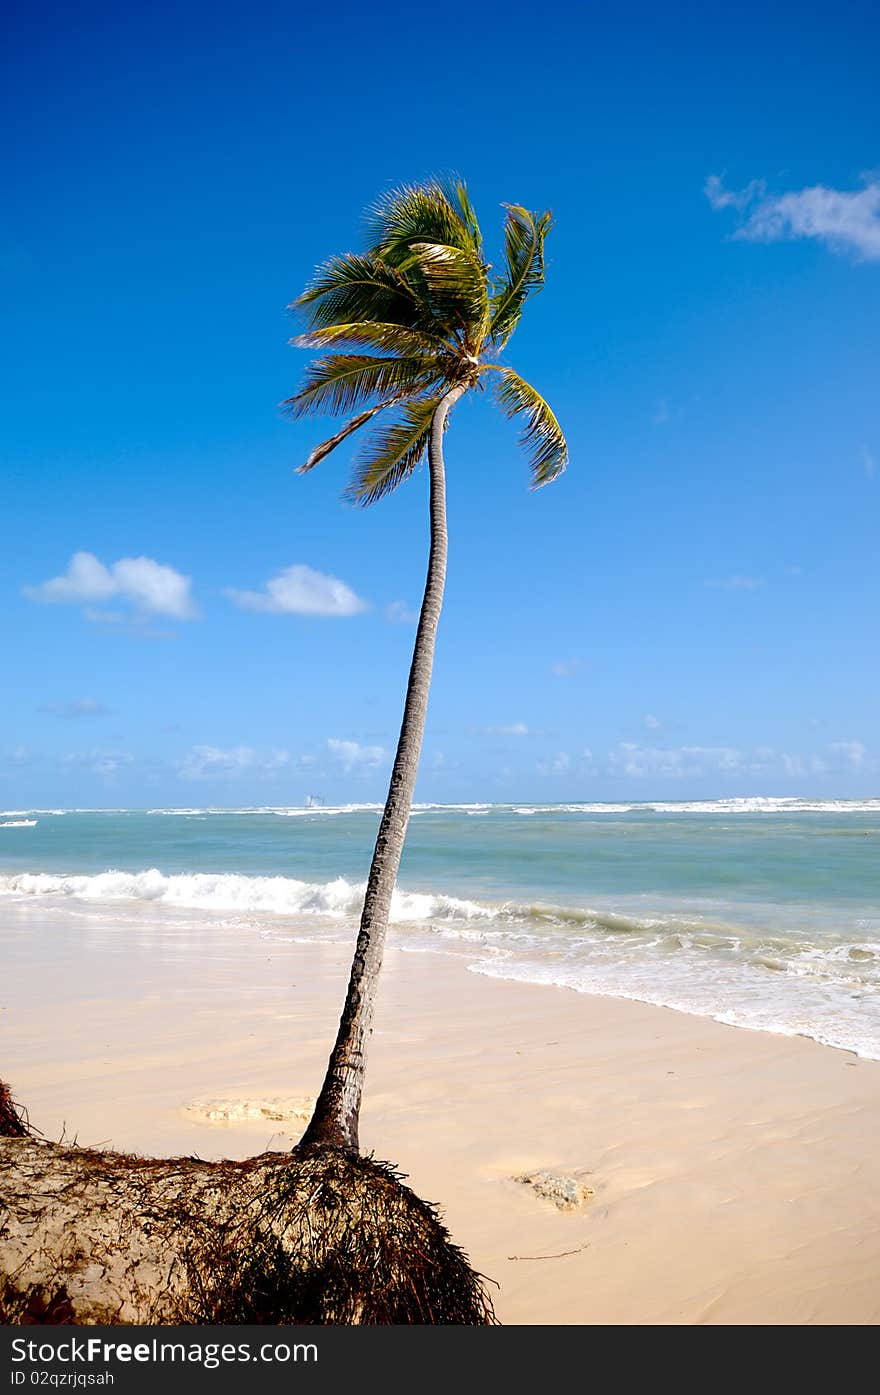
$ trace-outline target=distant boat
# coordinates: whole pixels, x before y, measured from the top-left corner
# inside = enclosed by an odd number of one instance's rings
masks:
[[[305,802],[305,808],[320,808],[325,806],[326,801],[320,796],[312,794],[307,794]]]
[[[0,827],[35,827],[38,821],[35,819],[25,819],[23,820],[17,820],[7,821],[0,823]]]

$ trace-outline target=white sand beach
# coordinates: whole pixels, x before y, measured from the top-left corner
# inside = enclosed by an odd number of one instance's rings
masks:
[[[362,1123],[362,1145],[403,1168],[418,1193],[442,1205],[453,1235],[482,1272],[497,1282],[496,1313],[505,1324],[863,1324],[880,1318],[880,1064],[803,1039],[749,1031],[643,1004],[479,977],[454,956],[404,952],[391,942],[382,986]],[[301,1112],[319,1085],[348,969],[349,947],[263,939],[205,919],[200,926],[146,909],[120,923],[84,908],[79,915],[5,905],[0,922],[3,959],[9,967],[0,996],[0,1071],[43,1134],[149,1153],[240,1157],[293,1144],[301,1128]],[[513,1178],[546,1170],[591,1189],[587,1205],[564,1210]]]

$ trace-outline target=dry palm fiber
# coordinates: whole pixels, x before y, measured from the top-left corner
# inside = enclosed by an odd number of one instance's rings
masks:
[[[0,1138],[0,1322],[199,1324],[236,1323],[355,1324],[487,1324],[495,1321],[484,1283],[449,1237],[433,1207],[417,1198],[391,1166],[328,1147],[283,1154],[270,1152],[245,1161],[208,1162],[193,1158],[152,1159],[53,1143],[29,1135]]]

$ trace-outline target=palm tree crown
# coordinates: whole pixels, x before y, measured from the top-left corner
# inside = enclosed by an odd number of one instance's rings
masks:
[[[301,347],[331,351],[310,364],[302,388],[283,405],[297,418],[322,412],[336,414],[354,413],[338,432],[315,448],[299,472],[308,471],[353,433],[384,412],[357,456],[348,495],[366,505],[390,492],[412,473],[425,455],[435,411],[447,392],[482,387],[490,374],[501,410],[522,422],[521,441],[529,456],[534,488],[554,480],[567,465],[567,446],[557,419],[541,395],[510,368],[495,361],[514,332],[528,297],[544,282],[544,240],[553,222],[549,213],[536,215],[517,205],[505,205],[505,265],[500,275],[485,261],[480,230],[464,184],[435,181],[394,190],[379,201],[368,216],[368,245],[364,253],[335,256],[318,269],[311,283],[293,305],[307,316],[308,330],[293,341]]]

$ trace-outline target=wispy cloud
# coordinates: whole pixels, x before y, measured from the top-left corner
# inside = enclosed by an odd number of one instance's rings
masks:
[[[32,763],[34,759],[34,754],[28,747],[23,744],[18,744],[4,753],[3,758],[6,763],[13,766],[24,766]]]
[[[150,557],[123,558],[107,567],[93,553],[82,551],[74,554],[64,573],[37,585],[23,586],[23,594],[33,601],[50,604],[75,604],[104,603],[115,600],[131,605],[144,614],[161,615],[180,620],[192,620],[198,613],[191,594],[191,580],[171,567],[157,562]],[[119,615],[114,610],[105,615]]]
[[[584,666],[582,661],[576,658],[565,659],[551,664],[551,670],[552,674],[558,677],[574,677]]]
[[[704,582],[705,586],[712,589],[719,589],[729,591],[753,591],[761,588],[764,584],[763,578],[747,575],[736,574],[723,578],[709,579]]]
[[[403,600],[398,600],[391,603],[386,607],[385,618],[389,623],[407,625],[417,623],[419,617],[418,612],[413,610]]]
[[[110,782],[119,771],[134,764],[135,756],[128,751],[114,751],[92,750],[85,752],[75,752],[64,755],[61,759],[61,767],[69,772],[95,774]]]
[[[854,253],[862,260],[880,260],[880,178],[868,177],[862,190],[848,191],[817,185],[779,195],[768,195],[763,181],[754,180],[742,190],[728,190],[720,177],[712,174],[706,181],[704,191],[713,209],[722,210],[732,208],[744,215],[744,220],[732,235],[739,239],[766,242],[812,238],[823,242],[835,253]]]
[[[798,777],[825,773],[826,763],[822,758],[815,756],[805,756],[800,754],[781,752],[778,756],[778,763],[785,774],[790,777]],[[771,752],[769,756],[774,757],[775,753]]]
[[[574,775],[581,776],[594,775],[598,773],[594,763],[592,751],[588,749],[583,749],[579,756],[572,756],[569,752],[561,751],[557,752],[551,757],[537,762],[535,768],[538,775],[543,776],[557,776]]]
[[[263,776],[274,776],[290,764],[290,755],[286,750],[278,749],[262,754],[247,745],[224,749],[209,745],[199,745],[192,748],[178,765],[177,773],[180,778],[187,780],[196,780],[237,777],[244,774]]]
[[[385,760],[387,753],[381,745],[363,745],[353,740],[330,738],[326,744],[331,757],[347,772],[359,771],[366,772],[373,770]]]
[[[751,203],[764,195],[766,186],[763,180],[752,180],[744,189],[737,191],[727,189],[724,185],[724,176],[711,175],[705,180],[704,193],[715,211],[731,208],[741,211]]]
[[[530,728],[524,723],[518,722],[505,725],[492,725],[485,728],[485,732],[490,735],[524,737],[530,735]]]
[[[677,747],[661,746],[644,746],[631,742],[622,742],[608,752],[605,768],[608,774],[640,779],[660,777],[674,779],[705,776],[752,777],[756,776],[797,778],[828,774],[836,770],[862,771],[876,768],[865,745],[859,741],[843,741],[830,744],[823,755],[781,751],[766,745],[745,749],[730,746],[686,745]]]
[[[854,740],[850,741],[839,741],[830,744],[829,749],[834,755],[840,757],[851,769],[861,769],[865,763],[867,752],[866,746],[861,741]]]
[[[254,591],[226,588],[225,593],[233,603],[241,609],[278,614],[293,614],[317,617],[349,617],[367,610],[367,605],[346,583],[335,577],[322,573],[303,564],[294,564],[284,569],[268,582],[263,591]]]
[[[643,720],[645,727],[651,730],[658,730],[662,729],[663,724],[659,718],[652,714],[646,714]]]
[[[873,479],[876,473],[877,465],[876,459],[867,445],[863,445],[861,449],[861,455],[864,471],[867,478]]]
[[[83,609],[83,614],[87,620],[94,624],[123,627],[130,623],[130,617],[119,611],[86,605]],[[147,616],[137,616],[137,620],[141,622],[146,621]]]
[[[662,777],[676,779],[709,775],[750,776],[776,773],[791,776],[822,773],[825,764],[820,759],[779,752],[768,746],[761,746],[748,750],[730,746],[684,745],[677,747],[641,746],[636,743],[623,742],[608,753],[608,771],[635,778]]]
[[[53,715],[72,719],[104,716],[109,714],[109,709],[94,698],[84,697],[67,702],[48,704],[39,709],[43,712]]]
[[[536,768],[538,775],[548,776],[568,774],[571,770],[572,766],[571,756],[566,752],[557,752],[553,757],[537,762]]]
[[[676,778],[699,775],[707,771],[734,772],[742,770],[745,764],[742,751],[732,747],[684,746],[676,748],[658,747],[646,747],[630,742],[622,742],[608,754],[608,767],[610,771],[633,777],[664,776]]]
[[[429,768],[435,772],[448,772],[457,770],[460,767],[458,762],[450,759],[443,751],[436,751],[429,762]]]

